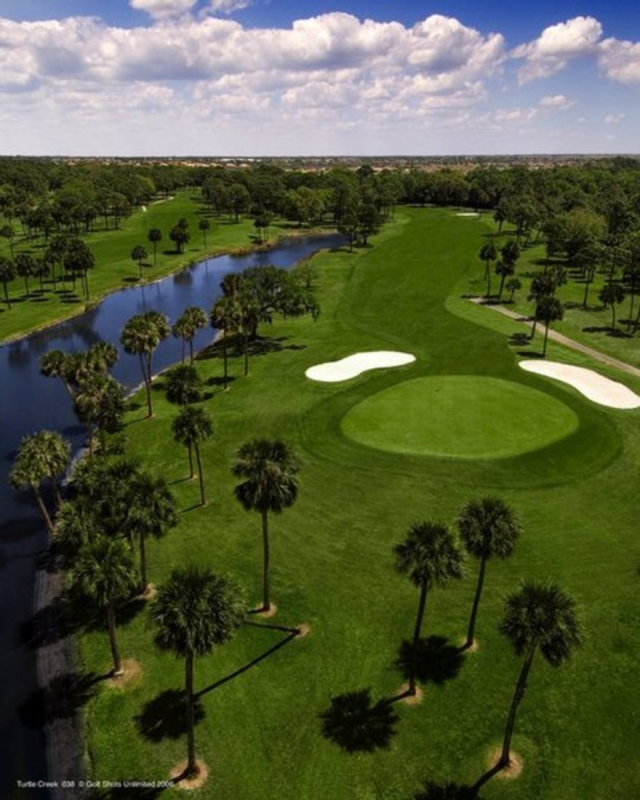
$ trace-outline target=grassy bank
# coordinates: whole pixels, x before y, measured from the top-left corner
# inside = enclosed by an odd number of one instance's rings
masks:
[[[10,311],[4,301],[4,293],[0,294],[0,344],[81,313],[97,303],[109,293],[144,282],[151,282],[207,257],[227,253],[241,253],[262,245],[257,241],[252,219],[242,219],[237,223],[226,218],[214,218],[207,215],[200,198],[188,192],[181,192],[174,197],[152,203],[144,210],[138,207],[129,218],[122,221],[119,230],[100,228],[99,219],[95,224],[96,229],[83,237],[95,257],[96,265],[88,274],[90,297],[85,299],[79,280],[74,288],[71,279],[62,284],[58,279],[55,288],[51,278],[45,278],[42,292],[38,278],[30,278],[28,298],[23,279],[17,278],[9,285]],[[188,220],[191,236],[182,253],[178,253],[169,236],[170,229],[182,218]],[[35,258],[41,257],[45,248],[44,242],[16,237],[15,252],[29,252]],[[297,232],[283,222],[270,227],[270,243],[274,243],[278,237]],[[140,269],[130,255],[137,244],[146,248],[148,255]],[[148,231],[154,228],[160,230],[163,238],[157,245],[154,264],[153,246],[148,240]],[[205,238],[197,226],[204,213],[211,226]],[[9,244],[4,238],[0,243],[0,253],[9,256]]]
[[[215,419],[215,436],[202,448],[210,505],[197,508],[198,483],[188,481],[187,453],[172,444],[170,426],[177,409],[164,401],[161,378],[156,385],[156,417],[143,422],[143,401],[131,412],[126,431],[129,450],[171,482],[182,510],[179,527],[149,547],[151,580],[159,584],[174,567],[197,562],[240,578],[254,603],[260,599],[261,551],[259,515],[243,511],[234,498],[230,467],[238,446],[254,436],[281,436],[299,452],[302,462],[300,500],[272,522],[272,584],[279,625],[310,624],[310,636],[280,644],[285,633],[244,626],[232,642],[195,664],[202,718],[196,728],[197,752],[209,767],[209,780],[196,796],[226,800],[416,799],[428,784],[468,786],[484,771],[488,754],[499,742],[520,663],[497,628],[504,596],[524,578],[555,579],[578,601],[587,641],[569,663],[556,671],[536,660],[517,723],[514,747],[525,760],[519,780],[493,781],[482,790],[482,797],[517,800],[633,797],[638,785],[637,683],[640,544],[635,530],[640,507],[635,483],[640,454],[639,411],[619,412],[597,407],[569,388],[521,371],[507,336],[514,323],[458,299],[487,228],[482,221],[457,217],[447,210],[403,209],[367,251],[326,253],[315,257],[321,317],[281,322],[262,331],[270,346],[251,360],[249,377],[243,378],[240,358],[233,359],[231,390],[220,391],[221,359],[204,356],[197,363],[210,395],[203,402]],[[417,605],[417,590],[394,572],[391,548],[415,521],[432,518],[452,523],[464,502],[490,491],[500,493],[517,511],[525,531],[510,562],[490,564],[478,625],[479,651],[459,656],[454,650],[465,634],[478,565],[469,563],[469,577],[450,589],[432,592],[423,634],[443,637],[438,658],[422,661],[423,703],[411,708],[395,702],[370,751],[350,752],[323,734],[323,713],[347,703],[346,694],[368,689],[373,702],[396,695],[405,677],[396,664],[403,641],[410,638]],[[454,375],[487,376],[543,392],[578,418],[578,427],[559,442],[509,458],[450,458],[379,450],[345,437],[340,427],[344,415],[364,400],[411,379]],[[154,648],[143,608],[122,616],[122,654],[141,663],[142,677],[127,690],[100,688],[86,708],[88,748],[95,780],[164,780],[187,749],[171,699],[183,685],[183,664]],[[395,349],[417,355],[414,365],[364,374],[343,384],[315,384],[304,377],[307,367],[360,350]],[[102,674],[110,664],[107,636],[99,630],[81,638],[83,669]],[[494,413],[509,428],[526,416],[517,404],[495,404]],[[552,343],[550,356],[571,360],[560,347]]]

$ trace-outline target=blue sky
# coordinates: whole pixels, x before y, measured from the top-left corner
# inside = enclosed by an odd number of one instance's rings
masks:
[[[433,155],[539,153],[640,153],[640,4],[542,0],[525,9],[508,0],[443,0],[439,3],[368,0],[107,0],[0,0],[0,153],[10,155]]]

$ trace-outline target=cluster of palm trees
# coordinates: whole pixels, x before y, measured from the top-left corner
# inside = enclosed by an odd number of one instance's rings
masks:
[[[499,630],[510,640],[517,655],[525,655],[508,715],[501,754],[496,766],[499,770],[509,765],[511,743],[518,707],[523,697],[534,656],[539,651],[550,665],[558,666],[569,657],[573,648],[580,644],[582,637],[573,599],[556,584],[525,581],[518,590],[507,597]],[[420,590],[419,603],[413,637],[407,694],[413,697],[417,692],[418,648],[429,590],[436,586],[446,586],[450,581],[464,578],[464,554],[455,536],[446,524],[432,520],[412,525],[403,541],[394,547],[396,570],[405,576]],[[488,496],[469,501],[460,512],[457,521],[458,532],[466,551],[479,561],[478,578],[465,641],[460,650],[467,650],[473,646],[476,623],[488,561],[495,558],[505,559],[511,556],[521,531],[520,525],[512,509],[499,497]]]

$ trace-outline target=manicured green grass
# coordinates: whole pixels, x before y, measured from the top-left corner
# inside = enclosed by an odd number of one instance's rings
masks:
[[[394,452],[425,455],[488,459],[511,457],[549,445],[572,433],[578,426],[578,416],[566,406],[544,393],[510,381],[486,377],[457,375],[442,377],[429,377],[410,380],[365,399],[346,414],[341,423],[345,435],[365,445]]]
[[[555,670],[536,657],[517,723],[514,747],[524,757],[524,772],[516,782],[490,781],[481,797],[520,800],[616,799],[636,796],[639,783],[637,718],[640,598],[637,471],[640,460],[640,412],[602,409],[568,388],[523,372],[508,339],[508,319],[479,324],[474,315],[500,316],[458,300],[460,283],[475,259],[485,223],[441,210],[402,209],[367,251],[327,253],[314,258],[322,316],[282,322],[262,330],[271,346],[251,360],[251,375],[243,379],[241,357],[230,362],[234,379],[228,392],[220,391],[221,359],[204,357],[197,364],[211,394],[203,403],[215,419],[215,436],[202,448],[210,505],[198,509],[198,483],[188,481],[187,455],[171,443],[170,423],[178,411],[162,398],[162,378],[157,381],[156,417],[146,422],[141,398],[125,429],[129,450],[171,482],[182,510],[180,524],[164,540],[149,544],[150,579],[158,584],[177,566],[196,563],[236,575],[247,587],[252,603],[261,599],[260,520],[235,502],[230,468],[237,448],[253,436],[281,436],[301,454],[300,495],[294,507],[271,519],[273,597],[279,609],[274,623],[311,625],[309,637],[287,643],[230,680],[223,681],[282,641],[285,633],[245,626],[231,643],[196,663],[196,688],[201,691],[202,719],[196,727],[197,754],[209,765],[210,778],[197,796],[222,800],[412,800],[427,782],[470,784],[484,771],[488,752],[499,743],[520,663],[497,627],[505,594],[516,589],[521,578],[554,579],[577,599],[586,641],[569,663]],[[394,696],[405,678],[395,664],[402,642],[411,636],[418,600],[416,589],[393,571],[392,547],[415,521],[431,518],[453,523],[465,501],[495,491],[517,510],[524,531],[511,561],[490,563],[478,623],[479,651],[450,659],[423,684],[425,698],[419,707],[391,706],[397,717],[385,748],[349,753],[324,736],[322,717],[335,697],[369,688],[373,702]],[[408,380],[453,375],[484,376],[539,390],[579,418],[579,428],[561,441],[511,458],[468,460],[388,452],[360,444],[342,434],[341,421],[349,409]],[[162,780],[186,754],[185,737],[170,735],[153,713],[167,692],[183,686],[183,663],[155,650],[143,610],[124,621],[120,630],[124,657],[140,661],[144,680],[129,690],[115,691],[102,686],[86,710],[89,761],[93,778]],[[454,647],[465,635],[478,566],[470,562],[468,580],[430,595],[423,634],[443,636]],[[418,356],[411,367],[368,372],[344,384],[323,384],[305,379],[305,368],[359,351],[395,348]],[[110,660],[106,634],[97,630],[81,640],[82,665],[89,671],[104,672]],[[493,409],[498,425],[504,414],[498,402]],[[552,345],[552,356],[563,361],[561,348]],[[531,405],[522,408],[523,426]]]
[[[88,275],[90,294],[88,301],[84,298],[79,280],[74,290],[70,279],[63,284],[58,280],[55,289],[51,279],[45,279],[43,292],[37,279],[30,278],[30,296],[26,297],[24,281],[18,277],[8,286],[12,307],[9,311],[4,301],[4,293],[0,286],[0,342],[12,339],[41,327],[80,313],[110,292],[142,282],[154,281],[183,267],[202,260],[208,255],[242,251],[256,246],[253,220],[243,219],[237,224],[227,218],[213,218],[209,216],[199,196],[180,191],[175,197],[151,203],[145,210],[138,209],[128,218],[122,221],[120,229],[105,230],[100,220],[96,220],[95,230],[83,237],[95,257],[95,267]],[[189,222],[191,238],[181,255],[169,237],[170,230],[183,217]],[[36,258],[41,257],[45,246],[43,242],[16,237],[15,252],[30,252]],[[131,259],[131,253],[138,244],[145,247],[149,255],[142,267],[142,279],[137,263]],[[156,260],[154,265],[153,246],[146,237],[152,228],[158,228],[164,237],[157,245]],[[209,219],[212,228],[207,232],[206,243],[198,227],[198,222],[203,214]],[[285,224],[272,226],[270,230],[271,241],[289,231]],[[0,253],[9,256],[9,244],[1,238]]]

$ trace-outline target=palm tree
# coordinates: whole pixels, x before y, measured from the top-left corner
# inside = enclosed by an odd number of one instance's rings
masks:
[[[93,456],[93,443],[94,427],[98,429],[102,453],[106,452],[106,434],[117,432],[125,410],[124,389],[112,376],[97,372],[86,376],[79,384],[74,397],[74,409],[79,419],[86,424],[89,438],[89,456]]]
[[[202,396],[202,380],[197,370],[194,366],[187,364],[179,364],[166,373],[166,391],[167,399],[171,402],[180,405],[185,405],[199,401]]]
[[[157,595],[150,608],[151,621],[157,630],[154,640],[159,649],[172,651],[177,657],[185,659],[185,695],[188,757],[185,774],[188,778],[198,772],[195,754],[193,686],[193,663],[195,657],[209,654],[218,646],[227,642],[245,617],[246,609],[242,590],[236,583],[227,578],[220,577],[208,570],[192,566],[182,570],[173,570],[167,582],[158,587]]]
[[[412,696],[416,694],[416,678],[418,647],[428,592],[434,585],[444,586],[452,579],[459,579],[463,577],[463,555],[453,536],[445,524],[432,521],[426,521],[412,526],[403,542],[395,545],[393,549],[396,559],[396,569],[400,574],[407,575],[414,586],[420,588],[420,596],[417,616],[414,630],[408,694]]]
[[[470,555],[480,560],[480,565],[476,590],[464,649],[469,648],[473,644],[476,619],[484,582],[487,561],[493,557],[505,559],[512,555],[516,541],[522,530],[513,512],[501,498],[493,496],[487,496],[479,500],[471,500],[463,508],[458,518],[457,525],[463,544]]]
[[[198,221],[198,227],[200,231],[201,231],[203,235],[203,239],[204,247],[206,250],[207,242],[207,233],[210,229],[211,226],[209,220],[203,217]]]
[[[43,354],[40,359],[40,371],[42,375],[49,377],[59,377],[61,380],[70,398],[73,400],[73,393],[71,388],[69,376],[70,368],[70,356],[59,349],[54,349]]]
[[[156,478],[145,472],[139,472],[133,479],[129,486],[128,496],[130,503],[130,510],[127,521],[130,531],[138,537],[140,553],[140,584],[142,593],[148,589],[146,547],[146,540],[149,535],[157,539],[165,535],[168,530],[176,526],[178,522],[178,517],[176,509],[176,499],[169,488],[165,479],[161,477]]]
[[[8,309],[11,309],[11,303],[8,292],[8,285],[15,277],[15,267],[13,261],[5,256],[0,255],[0,282],[2,282],[4,291],[5,299]]]
[[[181,409],[179,415],[172,421],[172,430],[175,441],[186,446],[188,450],[190,469],[190,478],[194,478],[194,473],[192,453],[195,449],[200,487],[201,505],[206,505],[203,472],[199,446],[200,442],[210,438],[213,433],[213,424],[208,414],[204,409],[186,406]]]
[[[616,317],[616,304],[620,304],[625,299],[625,293],[623,287],[619,284],[610,282],[603,287],[598,296],[599,300],[606,306],[611,305],[612,319],[611,331],[615,331]]]
[[[227,337],[229,333],[237,330],[240,325],[240,309],[235,297],[231,295],[222,295],[213,306],[210,313],[211,326],[222,331],[223,360],[224,366],[223,389],[228,389],[228,368]]]
[[[147,250],[141,245],[136,245],[133,249],[131,253],[131,259],[137,263],[139,268],[139,274],[140,280],[142,277],[142,263],[148,256]]]
[[[487,280],[487,289],[486,296],[490,298],[491,279],[490,263],[496,260],[498,253],[492,237],[490,241],[485,243],[481,248],[479,252],[479,258],[485,262],[485,280]]]
[[[135,589],[137,576],[131,552],[124,540],[99,536],[83,547],[71,572],[71,583],[91,602],[106,613],[113,664],[113,676],[122,674],[121,658],[116,635],[116,608],[118,603],[128,598]]]
[[[254,439],[246,443],[239,448],[232,471],[235,476],[245,480],[234,488],[235,496],[246,510],[252,510],[260,513],[262,522],[263,550],[263,611],[267,612],[271,610],[270,595],[270,554],[268,524],[268,512],[279,513],[294,504],[298,494],[298,485],[297,474],[300,465],[296,456],[283,441],[277,440]]]
[[[33,257],[27,253],[18,253],[14,262],[17,275],[24,279],[26,297],[30,297],[29,282],[29,277],[34,276],[35,263]]]
[[[203,329],[207,324],[207,318],[205,312],[199,307],[195,306],[191,306],[186,308],[181,317],[177,320],[172,329],[172,335],[177,338],[182,338],[183,342],[183,350],[182,359],[184,362],[184,342],[189,343],[190,361],[192,365],[194,360],[193,343],[194,337],[199,329]]]
[[[61,499],[57,484],[58,479],[68,467],[70,458],[70,446],[58,433],[44,430],[34,434],[23,437],[10,474],[10,484],[16,490],[28,485],[32,489],[48,530],[51,535],[54,529],[53,522],[40,491],[40,487],[43,481],[50,480],[59,507]]]
[[[158,229],[154,228],[149,230],[147,239],[148,238],[149,242],[153,244],[154,267],[157,263],[157,244],[163,239],[162,232]]]
[[[153,416],[151,385],[152,379],[152,358],[156,348],[171,332],[166,317],[155,311],[151,311],[144,314],[135,316],[129,319],[121,332],[120,339],[126,353],[138,355],[146,390],[148,411],[148,418]]]
[[[549,327],[552,321],[561,320],[564,314],[564,307],[561,301],[553,295],[545,295],[538,300],[536,306],[536,320],[540,320],[544,322],[545,326],[545,331],[543,343],[543,348],[542,357],[546,356]]]
[[[519,590],[506,599],[503,619],[500,624],[500,630],[511,642],[517,655],[525,656],[512,701],[506,725],[501,756],[497,766],[503,768],[510,764],[510,746],[518,707],[524,695],[528,677],[535,654],[539,650],[546,661],[553,667],[560,666],[571,654],[572,649],[582,642],[581,627],[576,615],[574,600],[556,584],[550,582],[545,584],[524,581]]]

